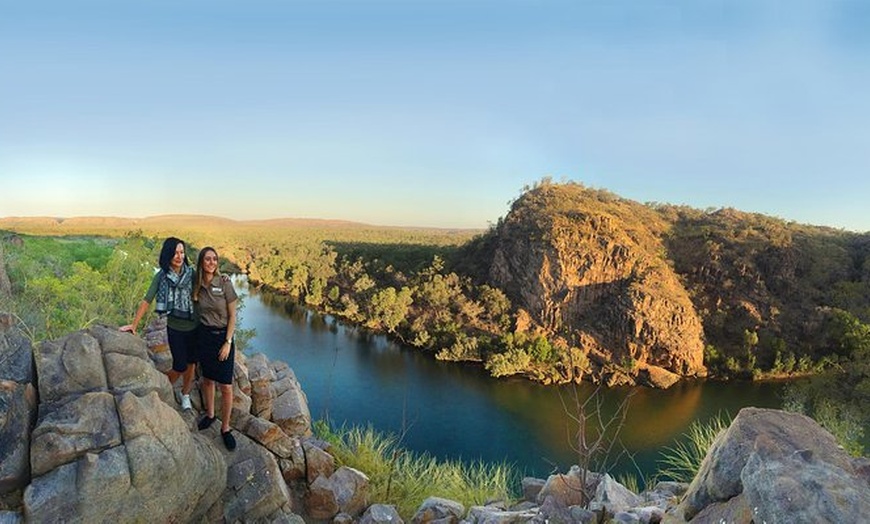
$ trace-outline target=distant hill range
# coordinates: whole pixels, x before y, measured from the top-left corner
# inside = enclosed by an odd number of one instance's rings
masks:
[[[371,227],[362,223],[340,220],[294,218],[283,218],[256,220],[235,220],[221,217],[204,215],[171,214],[137,218],[90,216],[65,218],[59,217],[0,217],[0,229],[8,229],[23,232],[31,230],[44,234],[47,229],[55,229],[59,232],[72,232],[77,233],[82,231],[93,232],[101,230],[113,231],[139,228],[176,227],[181,223],[186,227],[198,227],[211,228],[225,226],[251,225],[256,226],[327,227]]]
[[[780,371],[786,374],[807,369],[834,350],[829,344],[831,311],[844,310],[865,322],[870,321],[870,235],[812,226],[730,209],[707,211],[672,205],[645,205],[578,184],[541,184],[516,199],[507,215],[488,232],[466,245],[458,265],[475,279],[501,288],[521,311],[518,320],[522,328],[546,334],[549,339],[590,350],[590,357],[601,365],[621,368],[626,382],[669,382],[669,378],[644,376],[666,370],[679,376],[704,375],[706,362],[714,372],[735,375]],[[619,372],[610,381],[620,383]]]

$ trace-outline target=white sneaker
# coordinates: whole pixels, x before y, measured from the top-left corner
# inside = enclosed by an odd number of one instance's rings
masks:
[[[188,410],[192,409],[192,405],[191,403],[189,394],[183,394],[181,397],[181,406],[183,410]]]

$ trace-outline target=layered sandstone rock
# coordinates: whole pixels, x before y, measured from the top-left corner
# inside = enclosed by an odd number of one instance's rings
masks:
[[[487,279],[506,292],[516,306],[526,312],[531,323],[526,329],[540,332],[571,347],[579,347],[594,361],[603,364],[615,363],[646,383],[669,385],[680,376],[704,375],[702,324],[685,289],[667,262],[661,236],[667,225],[655,214],[642,206],[602,194],[556,186],[539,188],[522,196],[492,234],[492,256]]]

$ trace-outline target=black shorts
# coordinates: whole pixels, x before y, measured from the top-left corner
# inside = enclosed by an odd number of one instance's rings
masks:
[[[231,385],[233,380],[235,345],[233,340],[228,358],[221,362],[218,357],[226,338],[227,332],[226,328],[221,329],[200,325],[198,339],[198,354],[201,372],[203,376],[220,384]]]
[[[196,354],[197,342],[197,330],[185,331],[181,331],[167,327],[167,334],[168,342],[173,361],[172,365],[172,369],[177,372],[184,372],[189,364],[197,362]]]

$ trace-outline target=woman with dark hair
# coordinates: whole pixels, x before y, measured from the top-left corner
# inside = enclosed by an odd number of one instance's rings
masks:
[[[213,247],[204,247],[199,254],[196,269],[196,280],[194,284],[192,297],[200,323],[198,337],[198,355],[203,379],[202,390],[206,413],[197,425],[200,430],[208,429],[215,420],[215,382],[219,385],[222,400],[221,413],[221,435],[227,450],[233,450],[237,445],[231,432],[230,421],[233,399],[234,344],[233,337],[236,325],[236,317],[237,295],[231,282],[220,275],[218,268],[218,255]]]
[[[185,242],[175,237],[169,237],[164,241],[159,258],[160,270],[154,275],[151,284],[137,310],[131,324],[123,326],[119,330],[135,333],[140,320],[156,298],[155,310],[159,314],[167,314],[167,331],[169,347],[172,355],[172,368],[167,374],[173,387],[179,376],[183,377],[181,404],[182,409],[187,410],[192,408],[189,395],[192,388],[196,361],[196,335],[197,321],[194,315],[192,296],[193,283],[195,276],[185,252],[186,246]]]

